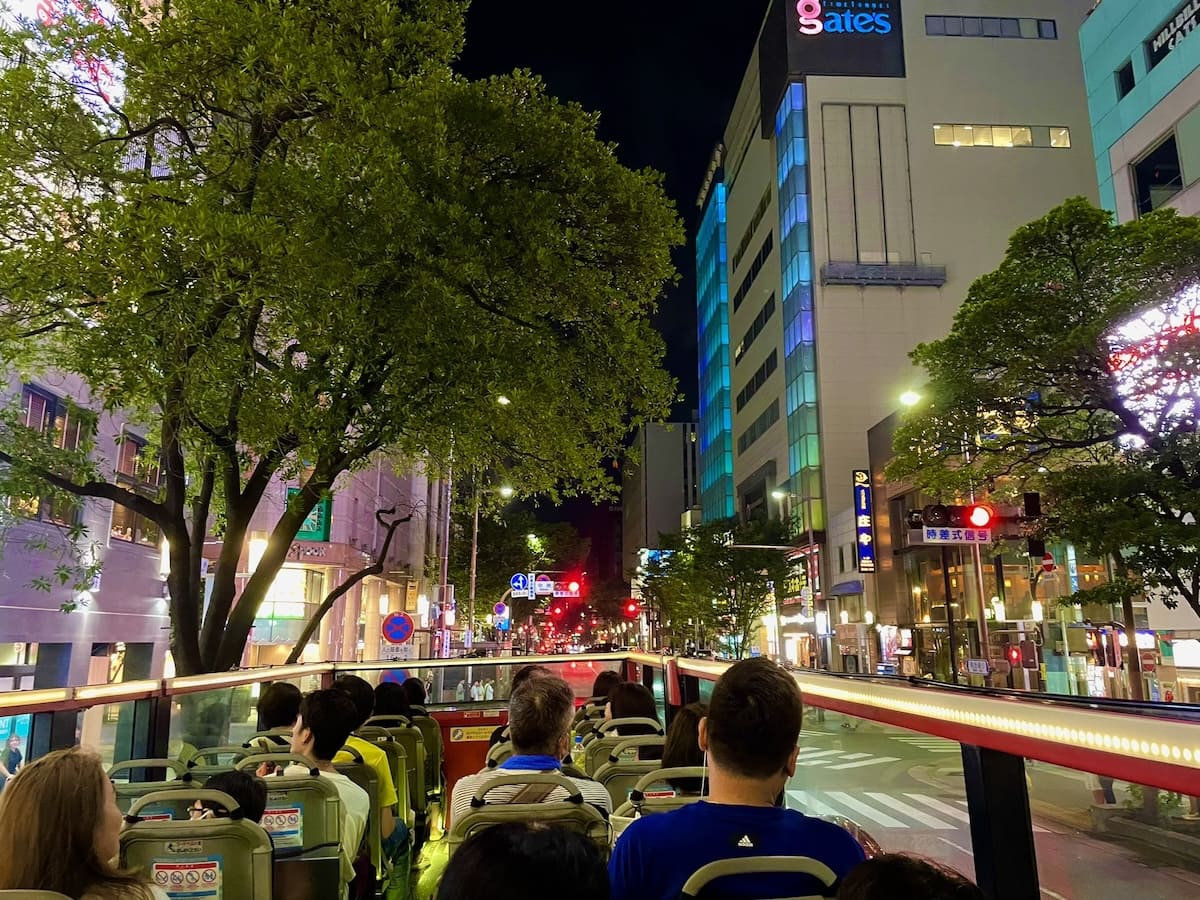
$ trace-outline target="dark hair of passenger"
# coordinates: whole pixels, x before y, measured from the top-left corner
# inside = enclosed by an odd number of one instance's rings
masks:
[[[124,900],[140,897],[150,900],[151,894],[147,880],[135,873],[117,868],[112,863],[118,850],[121,820],[101,758],[78,747],[52,752],[30,763],[8,782],[0,798],[0,890],[53,891],[75,898],[85,897]]]
[[[653,693],[644,685],[634,682],[620,682],[611,689],[607,699],[611,705],[612,719],[639,717],[647,718],[659,721],[658,712]]]
[[[333,682],[332,688],[343,692],[351,699],[356,708],[358,715],[353,729],[359,728],[373,713],[375,702],[375,692],[369,683],[357,675],[341,675]]]
[[[774,663],[762,657],[739,661],[723,673],[713,687],[707,720],[708,747],[711,761],[734,774],[751,779],[768,779],[782,773],[791,754],[795,751],[802,723],[803,710],[800,691],[792,677]]]
[[[408,695],[403,686],[394,682],[382,682],[374,690],[374,708],[376,716],[398,716],[411,717],[412,713]]]
[[[510,694],[531,678],[543,676],[552,676],[554,672],[546,666],[539,664],[534,664],[525,666],[518,670],[513,677],[510,689]]]
[[[559,741],[567,734],[574,711],[574,695],[567,683],[555,675],[530,679],[513,692],[509,706],[509,732],[515,753],[557,755]]]
[[[273,682],[261,693],[256,706],[258,717],[258,728],[263,731],[293,726],[298,713],[302,695],[299,688],[287,682]]]
[[[614,687],[622,682],[622,677],[617,671],[611,670],[603,670],[596,677],[593,684],[591,696],[595,698],[604,697],[608,697]]]
[[[424,706],[427,696],[425,686],[421,679],[414,677],[410,677],[402,685],[408,697],[411,706]]]
[[[234,770],[215,774],[208,778],[203,785],[204,789],[223,792],[236,800],[245,819],[259,824],[267,806],[267,786],[264,780],[244,771]],[[213,810],[219,816],[224,816],[225,812],[220,805],[212,801],[201,801],[202,806]]]
[[[557,896],[567,889],[572,900],[609,900],[610,888],[605,863],[597,846],[579,833],[534,822],[500,824],[480,831],[466,840],[450,860],[437,891],[436,900],[525,900]]]
[[[980,888],[959,873],[938,863],[902,854],[884,854],[860,864],[843,879],[837,895],[838,900],[891,900],[903,897],[921,898],[925,900],[984,900],[984,895]]]
[[[662,768],[701,767],[705,765],[705,758],[698,741],[698,728],[700,720],[708,714],[708,708],[706,704],[695,702],[682,707],[673,717],[667,732],[662,757]],[[702,778],[681,778],[669,780],[671,785],[676,791],[691,794],[699,794],[703,789]]]
[[[300,705],[299,718],[303,728],[311,729],[314,743],[312,753],[316,761],[326,762],[331,761],[336,753],[340,750],[355,727],[358,712],[352,700],[341,690],[328,689],[314,691],[304,697]]]

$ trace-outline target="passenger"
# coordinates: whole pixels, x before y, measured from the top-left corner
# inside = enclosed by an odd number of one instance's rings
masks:
[[[98,756],[76,747],[52,752],[27,765],[0,796],[0,890],[51,891],[87,900],[166,900],[166,894],[135,873],[116,867],[123,816],[117,805],[115,791]]]
[[[340,798],[341,832],[340,852],[342,877],[347,886],[344,896],[348,896],[348,886],[355,876],[354,864],[370,812],[370,804],[368,794],[347,776],[335,770],[332,759],[346,742],[355,726],[359,713],[353,701],[341,690],[316,690],[303,698],[293,732],[291,751],[312,759],[322,778],[328,778],[334,785]],[[301,766],[288,769],[288,775],[297,770],[304,771]]]
[[[298,687],[287,682],[273,682],[261,693],[256,707],[258,715],[258,730],[262,732],[292,728],[297,717],[302,695]],[[270,751],[276,749],[270,745],[286,748],[290,742],[290,734],[280,734],[266,735],[253,741],[262,749]]]
[[[463,777],[453,787],[450,814],[451,823],[469,811],[472,797],[477,789],[500,776],[548,772],[561,773],[562,760],[567,753],[575,698],[566,682],[554,676],[530,677],[512,694],[509,709],[509,726],[514,755],[495,768]],[[612,810],[608,791],[596,782],[579,778],[571,778],[581,791],[584,800],[607,812]],[[519,785],[504,785],[489,793],[488,800],[498,802],[510,802],[525,789]],[[536,799],[549,801],[565,799],[564,789],[557,788]]]
[[[16,734],[12,734],[8,739],[6,749],[3,754],[3,758],[0,762],[0,791],[5,785],[18,771],[24,760],[20,751],[20,737]]]
[[[706,755],[699,745],[698,732],[699,723],[708,713],[708,705],[697,702],[682,707],[674,716],[667,733],[662,755],[662,768],[702,767],[706,765]],[[700,795],[703,791],[703,778],[679,778],[668,780],[676,792],[683,795]]]
[[[228,795],[236,801],[244,818],[255,823],[260,823],[265,812],[267,801],[267,786],[264,780],[244,771],[235,770],[218,773],[208,778],[204,784],[204,789],[219,791]],[[222,818],[229,814],[220,804],[209,800],[197,800],[189,812],[191,819]]]
[[[408,831],[403,822],[397,823],[394,813],[398,798],[388,757],[383,749],[371,742],[352,734],[346,740],[346,745],[357,751],[376,774],[378,781],[380,812],[380,833],[384,853],[389,860],[395,856],[397,848],[407,845]],[[360,677],[352,675],[342,675],[333,682],[333,689],[341,691],[354,703],[356,714],[353,721],[353,727],[356,731],[371,717],[374,707],[375,693],[370,684]],[[334,758],[335,763],[349,763],[354,760],[348,753],[340,752]],[[380,876],[384,871],[381,859],[375,857],[373,848],[372,865]]]
[[[412,712],[407,693],[401,685],[394,682],[382,682],[374,690],[374,716],[379,717],[389,717],[393,716],[411,719]]]
[[[806,856],[820,860],[840,878],[864,860],[864,851],[849,833],[838,826],[774,805],[795,770],[803,712],[800,693],[793,679],[782,669],[764,658],[741,661],[727,670],[714,685],[708,715],[699,723],[699,747],[708,754],[709,798],[671,812],[643,817],[632,822],[616,843],[609,865],[614,900],[676,898],[688,878],[703,865],[722,859],[762,856]],[[808,875],[749,875],[726,879],[723,895],[731,899],[819,894],[823,887]]]
[[[427,692],[425,684],[420,678],[410,677],[402,685],[408,697],[413,716],[427,716],[428,712],[425,708],[427,697]]]
[[[938,863],[902,854],[886,854],[874,858],[856,867],[842,882],[837,895],[838,900],[892,900],[904,897],[920,898],[924,900],[985,900],[982,890],[959,873]]]
[[[571,900],[608,900],[610,893],[602,855],[596,845],[576,832],[533,822],[499,824],[481,831],[466,840],[451,859],[438,888],[435,900],[525,900],[556,897],[568,892]]]
[[[605,713],[605,720],[639,717],[659,721],[657,708],[653,694],[647,686],[634,682],[621,682],[613,687],[610,691]],[[654,735],[658,733],[657,729],[649,725],[638,724],[622,726],[614,732],[619,736],[628,737]],[[639,749],[638,758],[642,760],[657,760],[661,758],[662,749],[658,747],[647,747]]]
[[[512,679],[510,690],[510,699],[519,687],[531,678],[542,676],[553,676],[552,672],[548,667],[538,664],[524,666],[516,672]],[[506,739],[504,733],[509,726],[501,725],[494,730],[489,740],[489,748]]]
[[[591,699],[596,700],[608,697],[614,687],[623,682],[620,673],[614,670],[603,670],[596,677],[593,684]]]

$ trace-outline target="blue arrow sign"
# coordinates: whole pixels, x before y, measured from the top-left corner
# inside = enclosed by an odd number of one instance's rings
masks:
[[[528,593],[528,576],[523,573],[518,573],[511,576],[510,581],[510,586],[514,594],[522,595]]]

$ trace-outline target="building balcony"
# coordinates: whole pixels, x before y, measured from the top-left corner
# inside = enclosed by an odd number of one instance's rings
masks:
[[[946,267],[920,264],[867,264],[855,262],[842,262],[830,261],[821,267],[821,281],[823,285],[846,285],[908,287],[918,286],[941,287],[946,283]]]

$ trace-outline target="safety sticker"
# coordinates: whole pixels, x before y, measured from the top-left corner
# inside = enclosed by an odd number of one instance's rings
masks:
[[[155,885],[165,891],[171,900],[220,900],[222,894],[221,857],[210,857],[202,860],[170,862],[154,862],[151,867],[151,877]]]
[[[298,848],[303,846],[303,814],[302,807],[272,808],[265,811],[260,824],[271,836],[273,846],[277,849]]]
[[[470,726],[466,727],[456,727],[452,728],[450,734],[452,743],[467,742],[479,742],[488,741],[495,730],[495,726]]]

